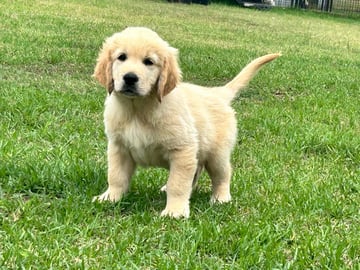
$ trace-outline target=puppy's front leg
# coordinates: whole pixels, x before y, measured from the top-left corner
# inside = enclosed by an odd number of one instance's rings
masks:
[[[132,175],[135,169],[135,163],[128,152],[125,150],[117,143],[109,141],[108,146],[108,153],[107,151],[108,159],[108,187],[106,191],[102,194],[93,198],[93,201],[110,201],[115,202],[121,199],[122,195],[127,192]]]
[[[177,218],[183,217],[188,218],[190,213],[189,202],[190,197],[192,189],[192,184],[193,180],[196,170],[197,166],[196,151],[192,146],[188,148],[183,150],[176,150],[171,153],[170,160],[170,173],[168,181],[166,185],[167,200],[166,207],[162,212],[160,216],[168,216],[172,217]]]

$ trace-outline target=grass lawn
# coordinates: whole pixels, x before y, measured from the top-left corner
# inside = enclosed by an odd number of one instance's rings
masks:
[[[166,1],[132,0],[72,0],[24,1],[1,0],[0,8],[0,269],[360,269],[360,24],[358,20],[297,11],[273,9],[265,12],[215,4],[208,6],[171,4]],[[160,169],[139,169],[134,177],[130,193],[118,204],[93,204],[91,198],[106,190],[106,140],[103,129],[102,114],[106,91],[91,78],[99,48],[106,37],[131,25],[140,25],[152,28],[179,50],[184,80],[205,85],[222,85],[236,75],[241,68],[253,58],[271,52],[282,52],[283,56],[265,67],[233,103],[237,113],[239,131],[237,144],[233,154],[232,203],[224,205],[210,205],[210,182],[206,174],[201,178],[199,190],[194,193],[191,202],[191,217],[187,220],[160,219],[159,214],[165,206],[165,195],[158,190],[166,181],[168,172]]]

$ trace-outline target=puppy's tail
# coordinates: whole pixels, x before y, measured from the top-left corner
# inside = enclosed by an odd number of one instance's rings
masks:
[[[265,64],[275,59],[282,55],[279,53],[276,53],[272,54],[268,54],[258,58],[249,63],[248,65],[244,67],[238,75],[231,81],[224,86],[232,91],[232,97],[236,97],[235,96],[239,90],[247,86],[250,81],[256,74],[259,69]]]

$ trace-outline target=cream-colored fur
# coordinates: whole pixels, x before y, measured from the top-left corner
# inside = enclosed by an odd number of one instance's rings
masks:
[[[154,32],[146,28],[138,27],[131,27],[108,38],[99,54],[94,75],[97,80],[108,89],[108,94],[105,104],[104,120],[106,133],[108,138],[108,189],[103,193],[93,199],[100,201],[118,201],[128,189],[132,175],[137,166],[160,166],[170,170],[168,181],[162,189],[167,191],[167,205],[160,215],[178,218],[189,216],[189,201],[192,189],[203,168],[207,170],[212,181],[212,192],[211,201],[223,203],[231,200],[230,189],[231,170],[230,157],[236,138],[237,133],[235,113],[229,104],[241,88],[245,87],[256,72],[262,65],[278,57],[280,54],[271,54],[258,58],[246,66],[233,80],[223,87],[208,88],[181,82],[181,72],[177,62],[177,50],[171,47]]]

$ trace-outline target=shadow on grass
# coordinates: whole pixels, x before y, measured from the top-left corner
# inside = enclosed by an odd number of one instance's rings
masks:
[[[132,216],[149,216],[147,215],[158,217],[166,205],[166,193],[160,191],[156,186],[151,188],[147,188],[135,190],[132,190],[123,197],[121,201],[114,203],[109,202],[101,203],[94,203],[94,210],[98,213],[103,213],[100,215],[108,216],[114,216],[114,215],[123,217]],[[196,216],[201,213],[205,213],[215,208],[217,208],[210,204],[210,192],[199,190],[195,190],[192,195],[190,201],[191,217]]]

